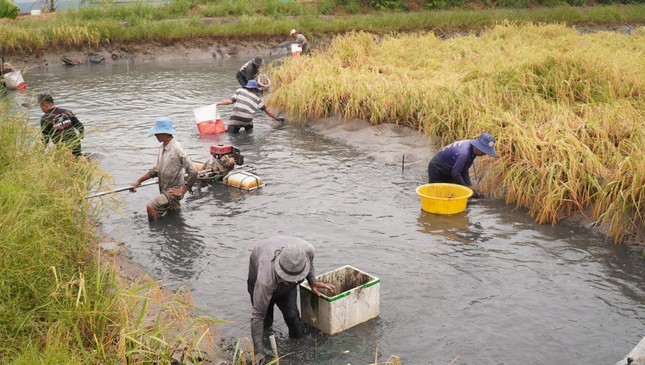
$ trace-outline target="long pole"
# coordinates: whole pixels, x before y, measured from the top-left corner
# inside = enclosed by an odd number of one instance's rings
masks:
[[[126,186],[128,187],[124,187],[112,190],[102,192],[90,195],[85,198],[88,199],[102,196],[106,195],[120,192],[132,189],[134,187],[132,186]],[[157,180],[154,181],[146,182],[139,185],[138,187],[142,187],[152,185],[158,184]]]
[[[132,188],[132,186],[128,186],[112,190],[106,191],[90,195],[85,198],[88,199],[102,196],[106,195],[120,192],[128,190]],[[204,171],[199,171],[202,180],[207,180],[216,177],[216,176],[212,170],[206,170]],[[231,170],[234,171],[251,171],[255,169],[255,167],[250,165],[243,165]],[[158,184],[158,181],[154,181],[146,182],[139,185],[139,187],[142,187],[151,185]],[[198,174],[198,179],[200,178]]]

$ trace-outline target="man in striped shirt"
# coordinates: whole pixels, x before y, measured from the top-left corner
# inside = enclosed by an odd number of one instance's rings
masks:
[[[283,121],[282,117],[278,117],[269,109],[265,106],[259,94],[260,90],[257,81],[253,80],[249,80],[244,88],[237,89],[235,93],[230,99],[216,103],[217,106],[233,104],[233,112],[229,119],[227,130],[228,133],[238,133],[241,128],[244,128],[247,133],[252,131],[253,127],[252,117],[256,111],[261,110],[273,119],[279,121]]]

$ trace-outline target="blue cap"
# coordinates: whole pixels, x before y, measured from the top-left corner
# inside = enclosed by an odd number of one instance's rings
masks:
[[[245,88],[250,89],[258,89],[259,91],[259,85],[256,80],[249,80],[246,85]]]
[[[161,117],[155,121],[154,127],[147,131],[150,134],[169,134],[174,136],[177,132],[173,127],[173,123],[171,119],[166,117]]]
[[[496,153],[494,149],[494,145],[496,140],[494,136],[484,132],[476,139],[471,140],[470,143],[476,148],[486,154],[492,157],[496,157]]]

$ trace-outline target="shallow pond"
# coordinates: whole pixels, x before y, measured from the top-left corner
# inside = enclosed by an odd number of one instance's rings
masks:
[[[301,340],[289,340],[279,313],[274,327],[281,354],[292,353],[282,364],[366,364],[373,361],[376,347],[385,359],[390,355],[400,355],[405,364],[613,364],[631,350],[645,332],[645,267],[642,255],[616,246],[580,227],[537,225],[525,214],[494,200],[472,200],[466,213],[453,216],[434,216],[422,211],[414,189],[427,179],[424,166],[405,170],[301,127],[272,128],[268,117],[258,115],[254,133],[199,138],[191,110],[229,97],[237,86],[234,73],[244,59],[204,62],[84,66],[30,71],[24,75],[32,93],[50,90],[57,93],[56,104],[74,111],[89,130],[82,149],[100,155],[102,167],[113,176],[117,187],[127,186],[153,165],[159,143],[146,133],[158,116],[171,116],[179,131],[178,140],[193,159],[206,161],[210,144],[234,143],[268,185],[259,191],[246,193],[220,185],[202,187],[184,200],[182,213],[151,225],[146,219],[145,204],[157,191],[156,186],[140,188],[136,194],[122,193],[125,203],[121,213],[111,212],[102,221],[104,231],[126,244],[135,260],[172,288],[190,286],[197,305],[217,317],[232,320],[220,328],[227,341],[250,336],[250,303],[245,284],[249,253],[259,239],[278,234],[294,235],[309,240],[316,248],[315,270],[320,274],[349,264],[381,279],[381,317],[331,337],[314,332]],[[41,111],[33,105],[27,112],[35,124]],[[18,102],[30,101],[28,96],[14,96]],[[231,107],[220,107],[225,120]]]

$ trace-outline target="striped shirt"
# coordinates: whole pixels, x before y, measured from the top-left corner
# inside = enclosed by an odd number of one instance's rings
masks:
[[[228,125],[252,125],[253,114],[259,110],[264,111],[266,107],[260,97],[249,90],[244,88],[239,88],[231,98],[234,103],[233,108],[233,113],[230,118],[231,122]]]

